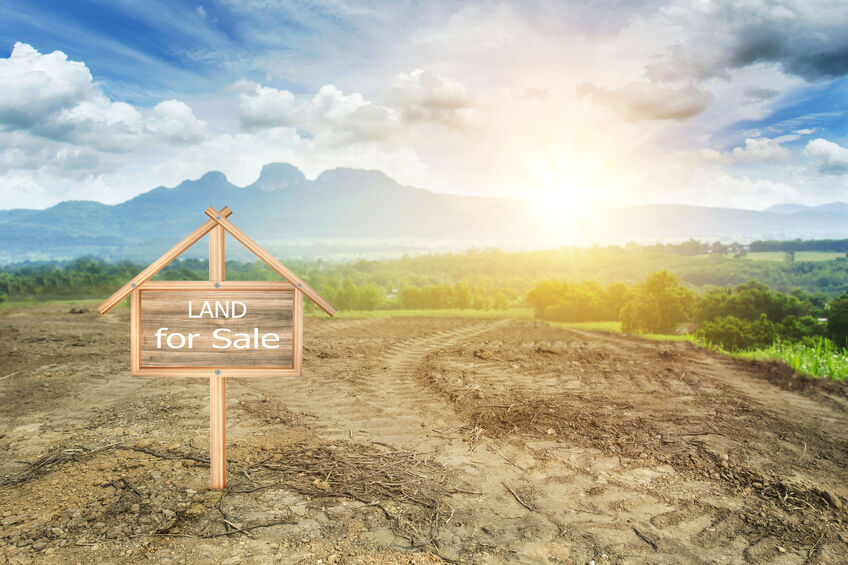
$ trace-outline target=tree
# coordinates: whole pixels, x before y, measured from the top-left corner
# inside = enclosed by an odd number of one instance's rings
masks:
[[[493,309],[500,310],[504,310],[510,307],[511,299],[510,294],[506,291],[498,288],[493,290],[491,294],[491,304]]]
[[[705,339],[710,343],[719,346],[728,351],[733,351],[766,347],[772,345],[778,336],[778,324],[771,323],[764,314],[757,320],[752,322],[740,319],[733,316],[720,317],[713,321],[704,322],[695,333],[697,337]]]
[[[848,293],[844,293],[829,304],[827,311],[827,329],[828,335],[838,346],[845,347],[848,345]]]
[[[472,299],[471,308],[475,310],[487,310],[491,308],[491,301],[485,288],[479,285],[472,288]]]
[[[625,304],[621,311],[622,330],[628,333],[650,332],[655,333],[672,333],[680,323],[689,320],[695,296],[692,291],[680,285],[676,276],[664,271],[654,273],[647,278],[645,282],[635,287],[632,294],[632,298]]]
[[[547,307],[543,313],[542,318],[555,321],[571,322],[588,321],[595,319],[599,310],[600,302],[597,289],[585,284],[580,285],[564,285],[556,303],[552,306]]]
[[[616,321],[620,319],[619,315],[622,308],[627,301],[627,297],[628,289],[626,285],[619,282],[608,284],[602,306],[604,310],[604,321]]]
[[[404,309],[417,309],[422,308],[422,293],[420,289],[416,287],[406,286],[401,289],[398,297],[400,306]]]
[[[757,320],[761,314],[765,314],[769,320],[776,323],[782,320],[787,316],[802,316],[807,315],[813,310],[813,306],[810,302],[801,300],[798,296],[785,294],[771,290],[765,285],[754,280],[741,284],[732,289],[720,288],[712,289],[697,302],[694,313],[695,320],[700,322],[712,320],[719,317],[732,316],[741,319],[751,321]]]
[[[468,309],[472,307],[472,294],[470,288],[466,282],[460,282],[455,285],[453,298],[454,300],[454,307],[461,309]]]
[[[548,280],[539,283],[527,293],[526,301],[534,307],[536,317],[543,318],[545,310],[549,307],[554,306],[558,301],[564,285],[565,284],[555,280]]]

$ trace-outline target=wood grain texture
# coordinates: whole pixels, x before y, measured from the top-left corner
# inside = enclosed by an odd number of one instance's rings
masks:
[[[284,281],[182,281],[148,281],[141,284],[138,288],[142,290],[173,290],[177,291],[186,290],[239,290],[243,291],[248,290],[285,290],[292,291],[296,288],[289,283]]]
[[[246,368],[242,367],[226,368],[207,366],[208,367],[168,368],[141,368],[133,376],[153,377],[194,378],[202,378],[207,379],[212,376],[222,376],[228,378],[263,378],[296,377],[302,376],[301,372],[297,371],[293,368],[289,369],[279,368]]]
[[[137,289],[131,293],[131,322],[130,326],[131,330],[131,374],[135,375],[138,372],[140,363],[140,337],[141,333],[140,326],[140,305],[139,290]]]
[[[304,282],[295,274],[232,223],[228,221],[224,215],[210,206],[206,211],[207,216],[221,226],[229,233],[276,272],[289,282],[293,284],[325,312],[333,317],[338,310]]]
[[[303,335],[303,294],[296,290],[294,293],[294,329],[294,341],[295,345],[294,350],[294,369],[299,375],[302,371]]]
[[[144,369],[167,368],[238,368],[295,369],[294,361],[296,347],[293,328],[294,318],[294,291],[282,290],[264,291],[220,290],[160,290],[140,289],[140,375]],[[190,302],[193,316],[200,314],[203,304],[208,301],[214,312],[216,302],[223,304],[239,301],[245,305],[246,313],[242,318],[222,317],[188,318]],[[224,349],[212,347],[226,345],[225,341],[214,337],[213,332],[221,327],[231,331],[222,333],[232,341],[231,346]],[[266,345],[278,347],[272,350],[263,346],[261,337],[267,333],[278,335],[279,341],[267,340]],[[161,328],[167,328],[158,339],[155,333]],[[248,342],[239,337],[236,333],[248,335]],[[236,343],[249,346],[243,349],[235,348]],[[189,348],[189,334],[198,334],[193,336]]]
[[[219,490],[226,488],[226,377],[220,375],[220,370],[217,375],[210,377],[210,456],[211,488]],[[225,277],[225,261],[224,230],[218,226],[209,233],[209,280],[214,283],[223,281]]]
[[[217,226],[208,233],[209,245],[209,280],[213,282],[218,281],[223,281],[225,277],[225,230],[219,226]]]
[[[222,376],[211,376],[210,381],[210,451],[211,485],[212,489],[220,490],[226,488],[226,379]]]
[[[101,314],[104,314],[116,305],[142,283],[148,280],[163,268],[214,228],[219,224],[213,220],[208,220],[137,275],[97,307]],[[233,212],[226,206],[218,214],[223,218],[228,217]]]

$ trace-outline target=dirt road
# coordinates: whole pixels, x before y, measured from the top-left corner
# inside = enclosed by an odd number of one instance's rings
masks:
[[[781,365],[749,363],[718,356],[684,343],[663,343],[524,322],[460,319],[306,320],[303,378],[228,380],[229,489],[223,493],[208,490],[208,385],[201,380],[130,378],[128,312],[69,314],[67,305],[0,310],[0,562],[167,562],[440,563],[848,563],[848,387],[840,383],[802,379]]]

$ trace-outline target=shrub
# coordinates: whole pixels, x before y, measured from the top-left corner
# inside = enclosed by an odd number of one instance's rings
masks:
[[[728,351],[734,351],[767,347],[771,346],[778,337],[777,325],[767,319],[764,313],[758,320],[751,322],[732,316],[720,317],[713,321],[703,323],[696,332],[696,337],[707,340],[710,344],[718,346]]]
[[[627,287],[621,283],[614,283],[605,288],[595,281],[587,281],[577,284],[548,280],[539,283],[527,293],[526,299],[535,309],[536,318],[554,321],[569,322],[604,321],[617,320],[627,292]]]
[[[664,271],[651,274],[645,282],[635,287],[630,299],[621,310],[620,316],[623,331],[630,333],[640,333],[644,332],[659,333],[672,333],[679,324],[689,320],[695,297],[692,291],[679,285],[677,277]]]
[[[848,343],[848,292],[831,301],[827,309],[827,331],[828,335],[838,346],[845,347]]]

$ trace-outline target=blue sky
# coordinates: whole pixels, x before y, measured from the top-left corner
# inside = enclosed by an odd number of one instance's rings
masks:
[[[336,166],[379,169],[405,183],[445,192],[535,199],[546,206],[581,207],[669,202],[760,208],[781,202],[819,203],[848,199],[848,13],[843,2],[818,1],[590,2],[279,2],[260,0],[177,2],[119,2],[0,2],[0,146],[0,189],[5,207],[45,207],[66,199],[91,199],[114,204],[159,185],[172,186],[216,168],[239,186],[251,183],[266,162],[290,161],[311,177]]]

